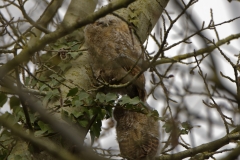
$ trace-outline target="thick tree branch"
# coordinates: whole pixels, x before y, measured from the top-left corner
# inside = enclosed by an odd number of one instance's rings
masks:
[[[122,18],[126,20],[129,24],[131,24],[136,32],[137,35],[142,43],[145,41],[155,25],[159,19],[159,18],[167,5],[169,1],[170,0],[137,0],[136,2],[131,4],[128,8],[124,8],[116,11],[117,12],[113,12],[118,15]]]

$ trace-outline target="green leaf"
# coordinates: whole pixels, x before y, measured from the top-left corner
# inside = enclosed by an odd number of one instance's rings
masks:
[[[48,77],[51,77],[53,79],[59,79],[59,75],[57,74],[53,74]]]
[[[98,116],[101,120],[105,117],[106,113],[107,113],[105,109],[101,109],[101,110],[98,114]]]
[[[82,127],[86,127],[88,125],[88,121],[86,120],[78,120],[78,122]]]
[[[0,93],[0,107],[4,107],[3,106],[6,102],[7,101],[7,97],[4,93]]]
[[[73,106],[82,106],[83,104],[83,102],[77,99],[75,100],[73,100],[72,103]]]
[[[81,44],[76,44],[72,46],[71,49],[71,50],[75,50],[75,51],[79,49],[80,45]]]
[[[45,124],[44,122],[40,121],[38,121],[38,124],[40,128],[42,131],[42,133],[54,133],[54,132],[51,128],[49,124]]]
[[[110,118],[111,116],[112,118],[112,113],[113,107],[111,106],[105,106],[104,109],[105,107],[106,115],[106,119]]]
[[[127,96],[123,96],[120,101],[119,103],[122,105],[126,104],[130,104],[131,100],[131,98]]]
[[[73,114],[75,118],[79,118],[81,116],[85,114],[81,111],[77,110],[73,110],[72,114]]]
[[[28,85],[30,86],[34,86],[39,82],[37,80],[33,79],[32,79],[30,84]]]
[[[83,53],[81,52],[70,52],[69,55],[74,59],[75,59],[80,55]]]
[[[106,102],[115,101],[117,99],[117,95],[114,93],[107,93],[105,97],[106,98]]]
[[[59,93],[58,89],[53,89],[55,90],[48,91],[46,96],[44,97],[43,102],[44,107],[45,106],[51,98],[55,98],[59,97]]]
[[[89,94],[85,92],[80,92],[78,96],[79,98],[79,100],[83,100],[89,97]]]
[[[170,133],[172,131],[173,127],[172,123],[166,122],[163,126],[164,129],[165,127],[165,132],[168,133]]]
[[[72,97],[76,95],[78,91],[78,90],[77,86],[76,88],[70,89],[68,95],[67,93],[67,97],[71,96]]]
[[[141,102],[139,98],[137,97],[132,98],[132,99],[128,96],[123,96],[120,101],[119,103],[122,105],[126,104],[130,104],[135,105],[140,103]]]
[[[43,104],[44,106],[48,103],[49,99],[53,96],[52,91],[48,91],[46,96],[45,96],[43,100]]]
[[[20,106],[20,101],[18,97],[14,96],[13,95],[10,99],[9,105],[10,103],[10,108],[13,109]]]
[[[96,120],[93,124],[90,129],[91,143],[93,144],[95,137],[99,138],[102,126],[102,122],[99,118],[98,120]]]
[[[91,128],[90,134],[94,136],[92,136],[91,137],[95,136],[93,137],[97,137],[97,139],[100,135],[102,125],[102,121],[101,120],[97,120],[93,125]],[[93,139],[92,140],[93,142]]]
[[[181,123],[182,127],[187,130],[191,130],[193,127],[190,123],[186,121],[186,122]]]
[[[149,116],[156,118],[154,119],[159,119],[159,114],[157,110],[154,110],[150,112]]]
[[[46,133],[46,131],[39,130],[35,132],[34,131],[34,136],[37,137],[41,137],[45,134],[43,133]]]
[[[90,106],[94,105],[94,102],[93,97],[89,96],[89,97],[85,99],[85,101],[86,105]]]
[[[182,129],[180,133],[183,135],[186,134],[188,134],[188,131],[184,129]]]
[[[87,112],[90,119],[92,119],[92,117],[98,113],[99,109],[97,108],[93,109],[88,110],[88,112]]]
[[[102,103],[104,103],[106,99],[106,95],[104,93],[98,92],[96,96],[96,100],[97,100]]]
[[[136,105],[137,104],[141,102],[139,98],[140,97],[134,97],[134,98],[130,100],[130,104]]]
[[[29,86],[29,85],[31,78],[30,77],[26,77],[25,80],[25,86]]]
[[[46,88],[47,88],[49,87],[45,84],[44,84],[40,87],[39,91],[41,92],[42,91]]]
[[[46,123],[41,122],[43,121],[38,121],[38,124],[42,131],[47,131],[45,124]]]

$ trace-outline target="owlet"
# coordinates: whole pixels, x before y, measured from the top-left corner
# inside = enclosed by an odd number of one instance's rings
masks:
[[[158,149],[159,143],[159,123],[154,118],[142,113],[126,110],[120,107],[116,106],[114,110],[114,117],[117,122],[116,128],[117,138],[119,145],[122,157],[126,158],[129,160],[153,160],[156,155]]]
[[[87,45],[90,56],[90,64],[95,77],[100,81],[106,82],[109,84],[123,84],[132,80],[134,76],[138,74],[141,71],[140,64],[143,60],[142,51],[141,45],[135,35],[131,31],[128,26],[124,21],[117,17],[112,15],[108,15],[102,18],[101,18],[94,23],[90,24],[85,27],[85,41]],[[132,84],[127,87],[120,89],[114,89],[115,92],[122,94],[126,94],[132,97],[139,96],[143,100],[145,97],[145,91],[144,87],[145,81],[144,75],[140,75]]]

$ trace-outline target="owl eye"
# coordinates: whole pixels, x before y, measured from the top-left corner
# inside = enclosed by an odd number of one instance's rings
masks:
[[[97,21],[96,24],[98,26],[105,26],[105,23],[101,21]]]
[[[96,25],[102,27],[107,27],[111,24],[109,22],[105,22],[100,21],[96,22]]]

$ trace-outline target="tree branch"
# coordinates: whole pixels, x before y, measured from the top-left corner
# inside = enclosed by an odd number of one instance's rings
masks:
[[[188,53],[181,55],[175,56],[171,58],[163,58],[160,60],[156,61],[153,65],[155,66],[161,64],[169,63],[178,62],[182,60],[196,56],[201,55],[205,53],[212,52],[213,50],[226,43],[228,43],[232,40],[237,39],[240,37],[240,34],[236,34],[229,36],[219,41],[214,45],[209,46],[205,48],[200,49],[196,51]]]
[[[227,144],[228,144],[233,140],[238,140],[240,137],[240,133],[238,132],[230,134],[229,134],[217,140],[204,144],[200,145],[200,146],[189,149],[175,154],[167,155],[163,155],[159,157],[158,157],[154,160],[180,160],[184,158],[193,156],[199,153],[200,153],[208,151],[214,151],[218,149]]]

